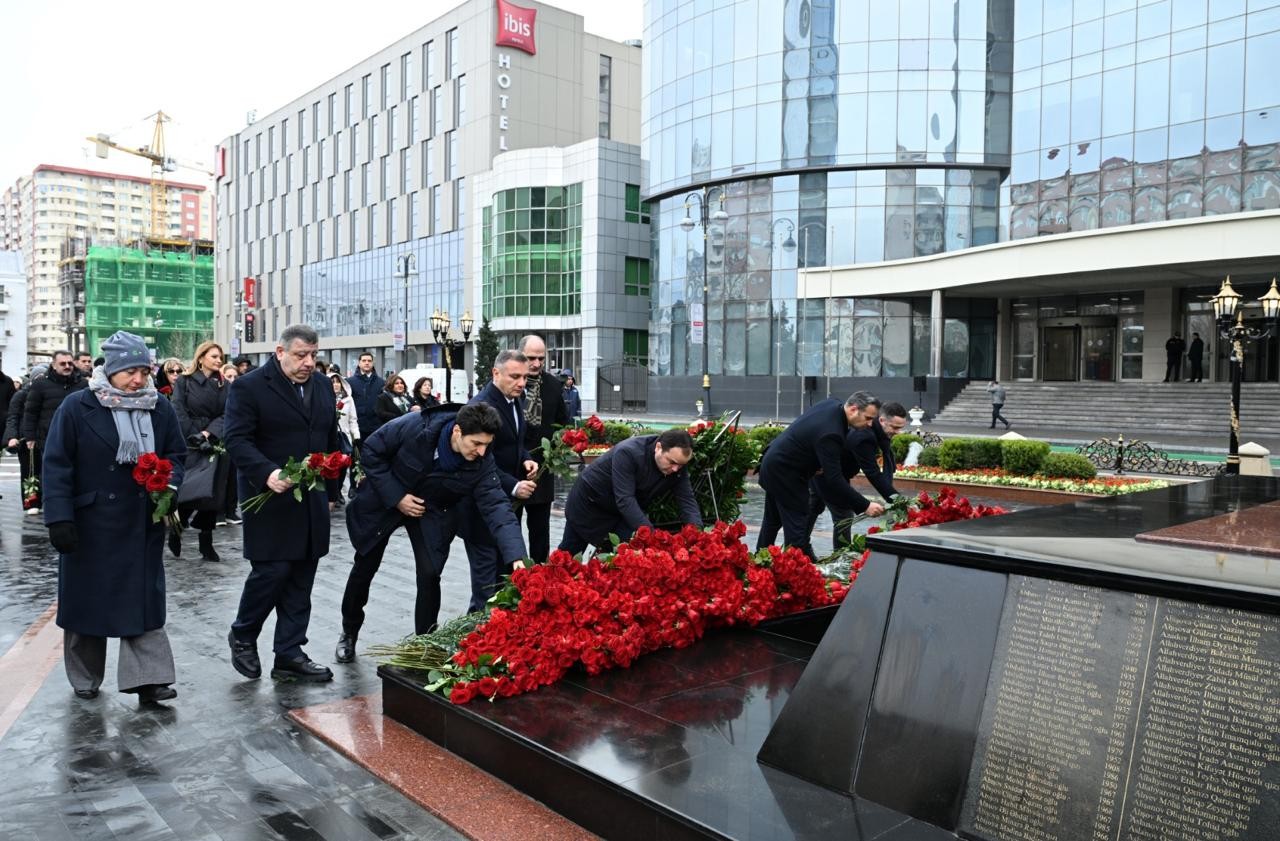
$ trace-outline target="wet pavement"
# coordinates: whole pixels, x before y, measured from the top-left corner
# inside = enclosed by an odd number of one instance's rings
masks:
[[[334,514],[330,554],[321,562],[314,589],[308,654],[336,671],[333,683],[311,686],[244,680],[232,670],[225,639],[249,565],[240,555],[240,527],[220,527],[214,532],[221,563],[199,560],[194,532],[185,536],[183,557],[174,559],[166,552],[169,634],[176,659],[178,699],[163,708],[140,708],[134,696],[115,692],[115,641],[110,644],[106,678],[99,698],[88,702],[74,697],[59,660],[0,740],[0,838],[154,841],[224,839],[449,839],[461,837],[453,829],[286,719],[288,710],[379,692],[376,663],[362,656],[350,665],[334,664],[331,653],[340,629],[340,601],[352,554],[341,510]],[[9,681],[7,654],[56,599],[57,560],[40,518],[19,512],[16,464],[4,458],[0,472],[0,684]],[[393,641],[412,630],[414,579],[411,552],[402,531],[394,536],[374,584],[360,645]],[[463,612],[470,594],[465,549],[456,541],[443,577],[443,617]],[[751,483],[742,517],[750,524],[759,523],[762,493]],[[829,545],[830,524],[825,515],[814,534],[820,552]],[[269,665],[272,619],[260,637],[260,654]],[[558,542],[564,519],[552,517],[552,543]]]

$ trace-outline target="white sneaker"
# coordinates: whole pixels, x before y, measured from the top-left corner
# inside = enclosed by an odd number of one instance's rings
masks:
[[[37,507],[29,509],[25,510],[25,514],[30,515],[37,515],[41,513],[41,509]]]

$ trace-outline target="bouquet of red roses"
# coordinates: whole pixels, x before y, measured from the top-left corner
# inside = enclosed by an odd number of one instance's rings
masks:
[[[303,491],[314,491],[324,480],[337,480],[343,470],[351,465],[351,457],[339,451],[327,453],[313,452],[304,460],[298,460],[291,456],[280,471],[280,479],[293,482],[292,494],[295,500],[301,502]],[[269,500],[276,496],[275,492],[268,490],[242,503],[241,508],[242,512],[251,513],[261,510]]]
[[[132,472],[133,480],[148,492],[150,498],[155,507],[152,513],[152,522],[158,523],[167,518],[171,528],[180,533],[182,529],[182,524],[174,508],[175,490],[170,484],[174,465],[170,460],[158,457],[154,452],[141,453]]]

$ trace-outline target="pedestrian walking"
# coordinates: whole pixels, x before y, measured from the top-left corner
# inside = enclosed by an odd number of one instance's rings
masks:
[[[391,534],[403,525],[413,550],[417,587],[414,616],[415,634],[430,633],[438,623],[441,601],[440,580],[454,535],[485,531],[493,535],[500,557],[511,565],[528,557],[516,519],[502,486],[489,448],[502,423],[496,408],[485,403],[462,406],[443,405],[400,418],[380,428],[366,442],[364,449],[366,479],[353,496],[346,514],[349,535],[356,554],[342,598],[342,632],[334,654],[338,663],[352,662],[373,576],[378,570]],[[472,504],[464,508],[459,505],[465,500]]]
[[[42,488],[41,470],[44,444],[56,410],[69,395],[88,386],[86,381],[75,372],[72,354],[68,351],[63,350],[54,352],[51,365],[45,377],[33,379],[29,394],[23,405],[23,419],[21,427],[21,436],[29,452],[30,468],[33,477]],[[28,511],[39,511],[40,505],[38,500]]]
[[[304,651],[311,610],[311,592],[319,560],[329,552],[331,484],[303,494],[300,502],[294,499],[292,482],[280,476],[287,459],[303,460],[312,452],[329,452],[339,449],[334,395],[329,380],[314,369],[319,340],[315,330],[305,325],[291,325],[284,330],[273,354],[262,366],[237,378],[228,395],[225,425],[227,447],[238,470],[240,499],[247,499],[269,489],[276,494],[260,510],[244,513],[244,554],[253,566],[244,585],[236,617],[228,636],[233,666],[243,677],[260,678],[261,668],[256,642],[268,614],[276,613],[273,680],[322,682],[332,680],[332,671],[310,659]]]
[[[1007,394],[1006,389],[998,380],[992,379],[986,389],[991,399],[992,411],[990,428],[994,429],[997,421],[1002,422],[1007,430],[1011,427],[1010,422],[1002,415],[1001,411],[1006,401]]]
[[[1175,332],[1166,342],[1166,373],[1163,382],[1178,382],[1181,378],[1181,361],[1186,349],[1186,344],[1179,333]]]
[[[361,439],[361,435],[355,403],[347,392],[346,381],[340,373],[329,373],[329,378],[333,386],[341,448],[343,452],[354,457]],[[345,503],[341,491],[348,474],[348,468],[344,468],[338,479],[338,496],[336,501],[340,504]],[[355,484],[353,479],[350,490],[354,492]]]
[[[1205,344],[1198,332],[1193,332],[1187,354],[1189,363],[1189,372],[1188,381],[1195,382],[1203,382],[1203,361],[1205,350]]]
[[[59,552],[57,625],[64,630],[64,664],[68,678],[78,698],[96,698],[105,675],[107,638],[120,639],[117,679],[118,691],[137,694],[141,702],[152,703],[176,698],[174,661],[166,630],[165,580],[163,563],[164,525],[153,521],[154,502],[134,478],[133,471],[147,455],[168,459],[173,465],[170,487],[181,486],[186,449],[177,416],[169,402],[159,396],[152,382],[149,352],[143,338],[120,330],[103,342],[104,366],[95,369],[87,389],[69,395],[54,413],[43,448],[44,516],[52,544]]]
[[[205,341],[200,344],[190,365],[172,380],[174,389],[171,399],[189,449],[186,458],[186,490],[180,499],[179,516],[184,522],[188,520],[197,531],[201,558],[207,561],[219,561],[220,557],[213,546],[212,531],[225,506],[229,459],[215,451],[225,437],[224,426],[227,391],[222,380],[223,350],[215,341]],[[171,529],[168,540],[169,547],[175,558],[181,555],[181,533]]]

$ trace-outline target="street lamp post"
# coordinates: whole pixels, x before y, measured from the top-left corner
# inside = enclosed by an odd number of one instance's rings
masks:
[[[1239,306],[1244,297],[1232,289],[1229,275],[1224,281],[1218,294],[1212,298],[1212,302],[1220,336],[1233,344],[1230,358],[1231,370],[1231,428],[1227,461],[1225,473],[1239,474],[1239,409],[1245,341],[1256,341],[1273,335],[1280,316],[1280,294],[1274,277],[1269,291],[1260,298],[1263,314],[1263,327],[1249,327],[1244,324],[1243,311]]]
[[[802,376],[800,361],[801,334],[803,329],[803,315],[806,308],[800,299],[807,301],[807,274],[805,292],[802,297],[797,285],[797,349],[796,353],[797,363],[797,375]],[[801,237],[800,253],[802,254],[807,270],[810,257],[809,252],[809,229],[816,227],[825,234],[826,230],[821,222],[811,221],[798,226]],[[778,222],[786,223],[788,230],[787,238],[782,242],[782,249],[789,254],[797,251],[797,244],[794,234],[797,229],[795,225],[790,219],[783,217],[776,220],[771,228],[771,240]],[[800,411],[804,410],[804,396],[802,387]],[[797,256],[797,281],[799,277],[799,263],[801,259]],[[827,255],[826,262],[830,269],[830,255]]]
[[[442,312],[436,308],[431,318],[431,327],[436,343],[443,347],[445,358],[445,402],[452,402],[451,380],[452,364],[452,351],[464,348],[474,325],[474,320],[470,315],[469,311],[465,311],[459,322],[463,337],[461,341],[456,341],[449,336],[452,324],[448,311]]]
[[[704,242],[702,252],[702,300],[701,304],[702,322],[702,348],[703,398],[700,416],[707,418],[710,414],[710,396],[711,384],[709,372],[708,287],[708,246],[710,242],[711,220],[722,224],[729,218],[724,208],[724,187],[715,186],[688,193],[684,198],[685,218],[678,224],[686,232],[692,232],[695,226],[701,225]],[[714,212],[710,212],[710,195],[712,190],[719,190],[718,207]],[[698,200],[699,216],[696,220],[691,214],[691,202],[694,198]],[[717,232],[723,237],[723,230]]]
[[[402,322],[403,334],[402,363],[399,370],[405,370],[409,368],[409,324],[410,276],[416,274],[416,254],[409,252],[397,258],[397,272],[403,277],[403,318]]]

